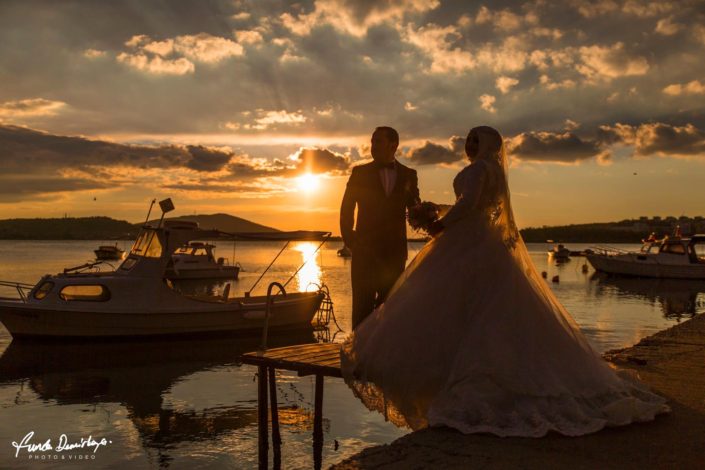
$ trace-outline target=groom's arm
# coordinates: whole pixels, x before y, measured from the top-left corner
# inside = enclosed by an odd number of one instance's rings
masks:
[[[357,168],[353,168],[351,175],[347,183],[346,189],[342,200],[340,212],[340,229],[345,245],[352,249],[354,248],[355,240],[355,234],[353,229],[354,225],[354,213],[357,202]]]

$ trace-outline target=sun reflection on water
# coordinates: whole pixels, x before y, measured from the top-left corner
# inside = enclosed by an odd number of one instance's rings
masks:
[[[321,285],[321,269],[318,260],[318,253],[316,252],[317,244],[312,242],[302,242],[295,245],[293,249],[301,253],[302,258],[301,263],[305,263],[297,275],[297,279],[300,293],[301,292],[316,290],[315,284]]]

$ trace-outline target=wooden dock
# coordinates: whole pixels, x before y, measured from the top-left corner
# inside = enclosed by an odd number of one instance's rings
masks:
[[[322,447],[323,443],[322,416],[323,391],[324,377],[342,377],[340,366],[340,343],[315,343],[270,349],[243,354],[240,359],[243,364],[258,366],[258,424],[259,468],[265,470],[268,466],[268,413],[271,403],[272,440],[274,451],[273,469],[281,468],[281,439],[280,435],[276,391],[276,369],[296,371],[299,376],[315,375],[314,423],[313,438],[314,468],[320,469],[322,464]]]

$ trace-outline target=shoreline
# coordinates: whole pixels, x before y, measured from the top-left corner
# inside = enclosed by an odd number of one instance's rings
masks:
[[[465,435],[449,428],[430,428],[410,433],[389,444],[370,447],[330,467],[338,470],[369,469],[446,468],[567,468],[575,469],[616,468],[702,468],[705,461],[705,351],[705,315],[700,315],[642,339],[634,346],[605,352],[602,357],[621,368],[636,370],[643,382],[655,392],[666,397],[672,410],[669,414],[658,416],[655,421],[605,429],[596,433],[580,437],[567,437],[552,433],[542,438],[502,438],[489,435]]]

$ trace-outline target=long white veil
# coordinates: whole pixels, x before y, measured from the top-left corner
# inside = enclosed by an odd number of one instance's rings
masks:
[[[480,126],[470,130],[477,133],[479,140],[479,148],[475,158],[485,161],[491,174],[491,180],[495,189],[489,209],[488,217],[491,225],[501,234],[502,240],[517,264],[517,268],[523,272],[533,286],[535,291],[550,305],[553,313],[563,327],[586,349],[592,349],[572,317],[557,299],[549,286],[538,273],[517,227],[512,208],[508,179],[509,167],[509,161],[502,136],[496,129],[488,126]]]

